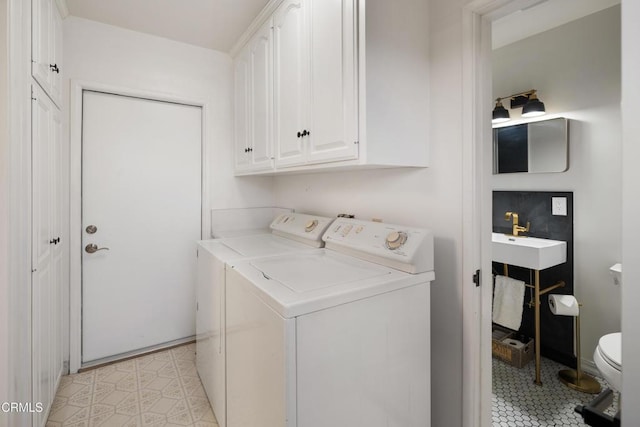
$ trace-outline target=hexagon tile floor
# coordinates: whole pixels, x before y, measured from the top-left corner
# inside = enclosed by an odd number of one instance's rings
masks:
[[[195,343],[182,346],[102,367],[78,374],[63,377],[52,406],[46,427],[64,427],[95,426],[115,427],[124,426],[185,426],[214,427],[218,426],[197,373],[195,365]]]
[[[548,359],[542,358],[541,369],[542,386],[534,385],[535,371],[535,363],[531,362],[521,369],[514,367],[494,358],[492,364],[493,400],[492,413],[493,427],[581,427],[585,426],[580,415],[574,412],[574,408],[578,405],[583,405],[591,401],[596,396],[579,392],[569,388],[560,382],[557,376],[558,371],[567,367]],[[617,395],[613,406],[607,413],[613,414],[617,405]],[[601,384],[606,387],[605,381],[598,377]]]

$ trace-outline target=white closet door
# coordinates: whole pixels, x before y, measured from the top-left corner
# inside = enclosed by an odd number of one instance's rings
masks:
[[[195,309],[196,241],[201,237],[201,108],[165,102],[86,91],[83,95],[82,166],[82,363],[135,351],[195,335]],[[92,244],[102,249],[90,254],[85,248]],[[92,235],[86,230],[91,224],[97,229]]]
[[[52,193],[52,164],[55,151],[53,145],[55,140],[52,131],[52,118],[54,114],[54,106],[38,85],[33,85],[32,117],[32,191],[33,195],[32,294],[32,338],[33,402],[42,402],[44,409],[48,408],[53,399],[54,387],[54,354],[61,343],[56,342],[55,326],[52,320],[61,309],[55,306],[56,297],[55,280],[55,268],[52,261],[52,256],[55,239],[53,224],[55,197]],[[34,425],[44,425],[44,413],[35,413]]]

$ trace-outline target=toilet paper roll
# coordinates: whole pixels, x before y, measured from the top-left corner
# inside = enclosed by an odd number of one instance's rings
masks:
[[[549,296],[549,306],[551,311],[554,315],[573,316],[579,316],[579,306],[578,302],[574,296],[570,295],[565,295],[553,294]]]

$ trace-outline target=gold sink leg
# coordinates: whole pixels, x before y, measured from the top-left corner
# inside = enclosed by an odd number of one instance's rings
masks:
[[[542,385],[541,378],[541,357],[540,352],[541,348],[540,337],[540,274],[539,270],[534,270],[535,278],[535,291],[534,302],[535,324],[535,385]]]

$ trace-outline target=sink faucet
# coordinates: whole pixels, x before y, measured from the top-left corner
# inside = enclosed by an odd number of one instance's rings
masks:
[[[519,217],[518,219],[518,214],[514,212],[506,212],[505,215],[505,220],[508,221],[513,218],[513,222],[512,235],[517,237],[519,233],[524,232],[528,232],[530,228],[530,224],[528,221],[526,226],[527,227],[525,227],[518,225]]]

